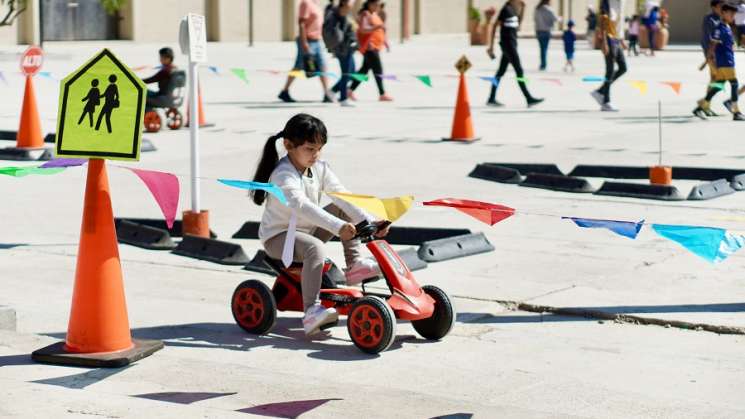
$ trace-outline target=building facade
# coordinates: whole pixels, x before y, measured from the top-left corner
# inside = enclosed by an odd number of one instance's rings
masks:
[[[45,41],[63,41],[117,39],[145,42],[176,42],[180,19],[189,12],[206,15],[209,40],[215,42],[247,42],[286,41],[294,39],[297,33],[297,8],[300,0],[127,0],[123,8],[113,16],[107,15],[98,0],[27,0],[28,8],[11,27],[0,27],[0,44],[38,44],[42,36]],[[389,39],[397,41],[415,34],[464,33],[468,30],[469,7],[474,7],[483,10],[491,6],[499,9],[505,0],[385,0]],[[670,29],[672,42],[696,42],[701,18],[708,10],[708,0],[667,0],[663,5],[669,10],[672,24]],[[572,18],[576,23],[576,31],[581,34],[586,31],[585,19],[588,3],[597,6],[597,0],[553,0],[551,4],[564,21],[556,29],[562,29],[565,22]],[[529,36],[533,34],[533,12],[539,0],[526,0],[526,11],[520,35]],[[626,13],[629,17],[641,6],[642,0],[626,0]],[[322,7],[328,4],[327,0],[322,0]],[[356,0],[358,8],[363,0]]]

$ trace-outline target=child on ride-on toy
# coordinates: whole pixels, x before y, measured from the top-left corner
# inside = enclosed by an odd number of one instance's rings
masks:
[[[169,93],[168,87],[171,81],[171,75],[175,68],[173,64],[174,58],[174,54],[172,48],[164,47],[159,50],[161,68],[156,74],[150,77],[143,79],[143,82],[147,84],[158,83],[158,91],[153,91],[148,89],[147,93],[146,104],[146,108],[165,107],[169,106],[167,97]]]
[[[354,238],[356,234],[355,224],[365,220],[372,221],[373,217],[360,209],[341,200],[324,208],[319,207],[323,192],[347,192],[325,161],[320,160],[320,153],[327,140],[327,131],[322,121],[308,114],[297,114],[289,120],[282,131],[268,138],[254,177],[256,182],[270,182],[281,188],[290,205],[284,205],[272,195],[267,195],[263,190],[252,191],[253,200],[257,205],[266,204],[259,230],[259,237],[269,256],[275,259],[281,259],[289,224],[294,212],[297,218],[294,252],[294,261],[302,262],[301,280],[304,312],[303,325],[306,336],[315,333],[323,326],[337,321],[338,315],[334,308],[325,308],[320,304],[319,293],[322,281],[322,272],[326,258],[324,243],[337,234],[341,239],[347,266],[345,273],[348,285],[358,284],[366,279],[380,275],[380,268],[374,259],[361,257],[361,241]],[[281,138],[288,155],[279,160],[275,142]],[[388,232],[387,226],[377,233],[377,237],[384,237]]]

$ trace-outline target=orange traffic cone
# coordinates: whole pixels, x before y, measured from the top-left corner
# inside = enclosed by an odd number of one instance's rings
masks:
[[[26,76],[25,88],[19,128],[16,138],[16,147],[21,148],[43,148],[44,144],[41,127],[40,119],[37,106],[34,89],[33,80],[32,76]]]
[[[48,363],[102,367],[121,367],[149,355],[163,347],[161,341],[139,341],[131,339],[126,306],[122,275],[105,161],[100,159],[89,160],[74,289],[66,342],[60,342],[36,351],[32,355],[35,360]]]
[[[201,83],[199,83],[198,90],[198,117],[199,127],[205,127],[214,126],[214,124],[207,123],[206,120],[203,107],[201,88]],[[190,122],[190,108],[192,107],[187,104],[187,122],[186,126],[188,127]]]
[[[472,122],[470,107],[466,82],[464,73],[461,73],[460,75],[458,92],[451,134],[450,138],[443,138],[444,141],[456,141],[469,143],[481,139],[475,137]]]

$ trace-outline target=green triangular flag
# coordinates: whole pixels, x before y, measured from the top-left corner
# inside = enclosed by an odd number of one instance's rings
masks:
[[[10,166],[8,167],[0,167],[0,174],[5,175],[16,177],[23,177],[29,175],[35,174],[42,175],[51,175],[59,173],[65,170],[65,167],[59,168],[51,168],[29,167],[18,167]]]
[[[249,84],[249,81],[247,77],[246,70],[242,68],[232,68],[231,71],[236,76],[247,84]]]
[[[527,83],[529,82],[527,78],[523,77],[517,77],[517,81],[520,82],[528,84]]]
[[[432,87],[432,84],[431,79],[429,75],[415,75],[416,78],[429,87]]]
[[[369,80],[369,76],[365,75],[367,74],[355,73],[350,73],[349,76],[353,79],[359,82],[365,82]]]

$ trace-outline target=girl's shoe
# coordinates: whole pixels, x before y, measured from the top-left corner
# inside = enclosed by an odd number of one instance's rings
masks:
[[[320,331],[324,326],[336,323],[338,320],[338,312],[333,308],[326,308],[320,304],[314,304],[305,311],[305,314],[302,320],[304,331],[306,336],[314,334]]]
[[[393,98],[390,96],[386,94],[384,94],[379,97],[379,101],[384,102],[389,102],[393,101]]]
[[[365,258],[359,260],[345,270],[345,276],[347,281],[347,285],[356,285],[366,280],[380,276],[381,272],[380,268],[377,262],[371,258]]]

